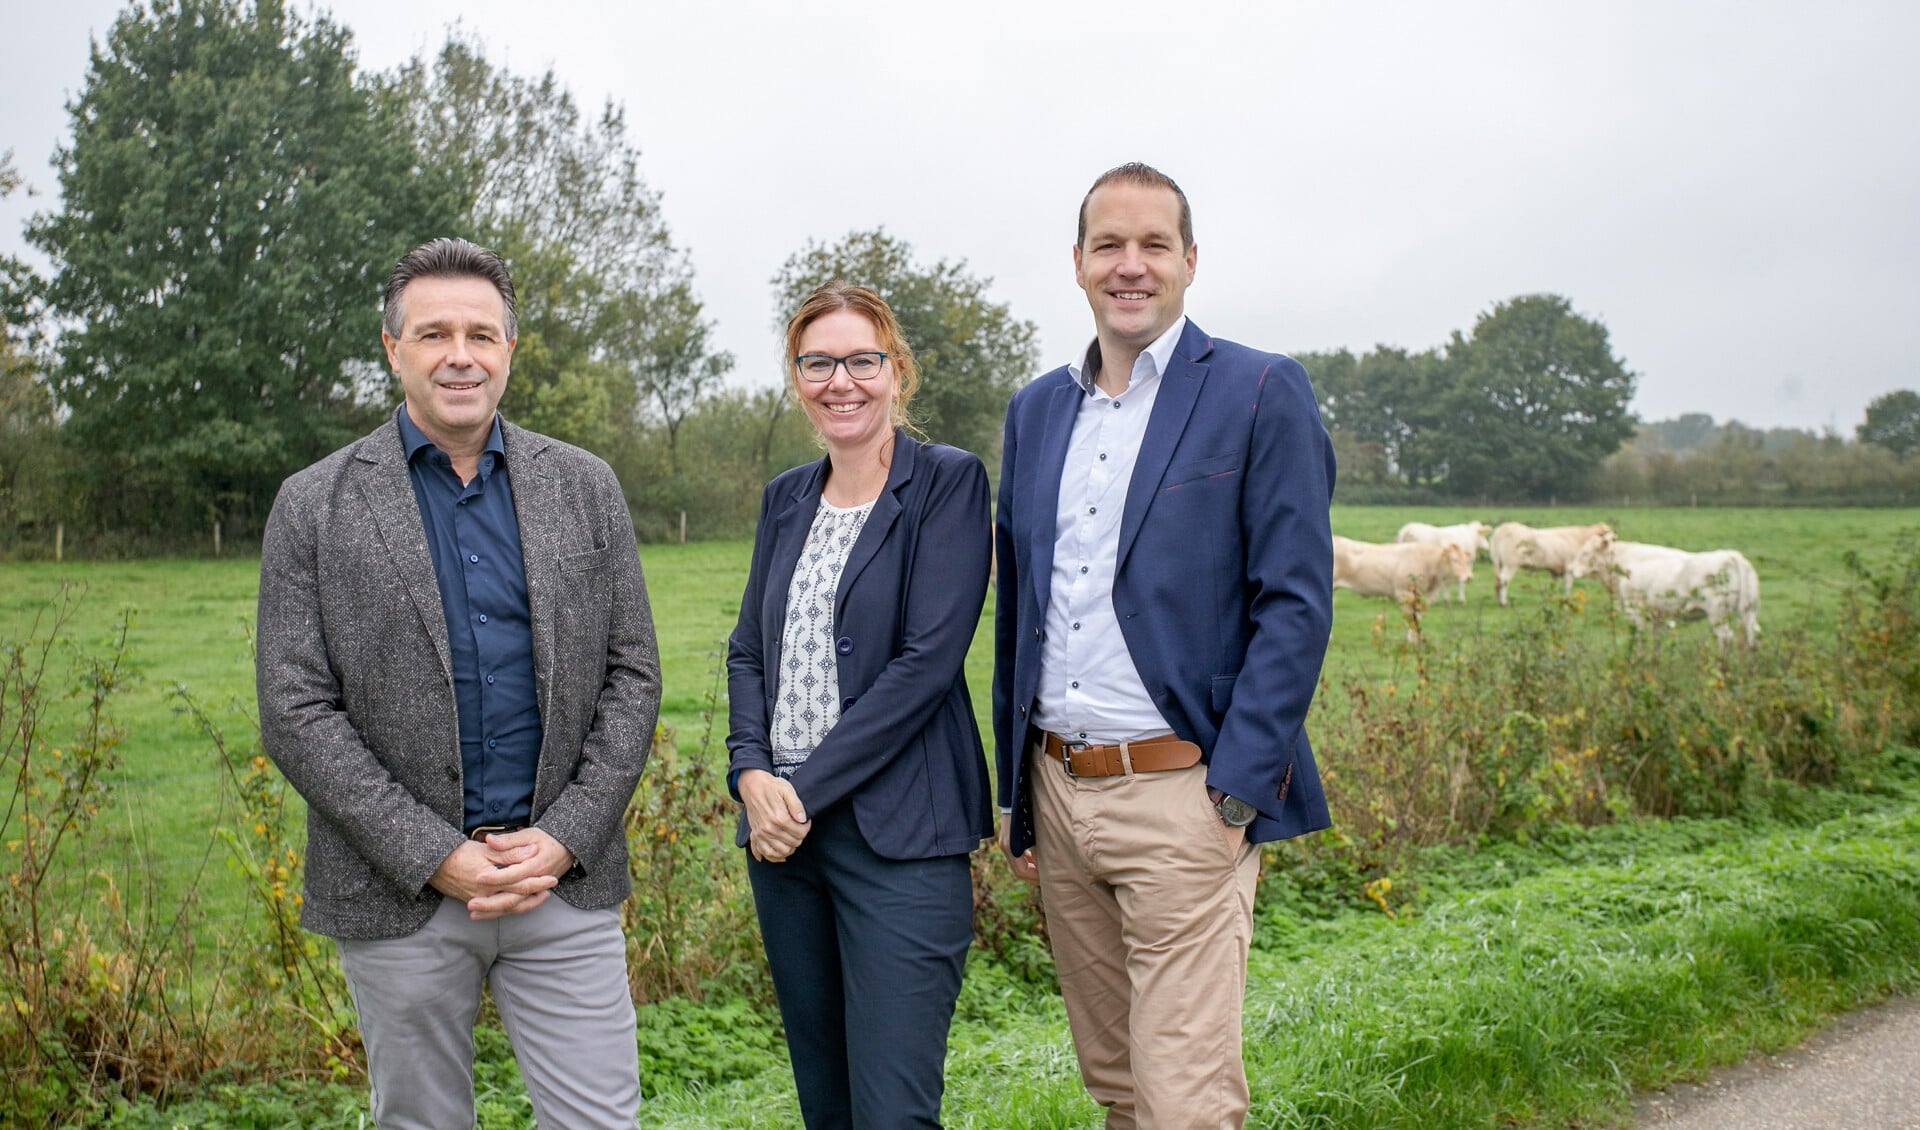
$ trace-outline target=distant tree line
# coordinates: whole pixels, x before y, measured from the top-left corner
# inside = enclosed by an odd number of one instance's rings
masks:
[[[1640,425],[1632,442],[1602,463],[1593,476],[1591,494],[1597,498],[1669,504],[1750,505],[1920,505],[1920,393],[1899,389],[1871,401],[1851,440],[1835,431],[1788,428],[1759,429],[1697,413]]]
[[[125,11],[93,52],[84,85],[69,106],[71,137],[55,154],[61,205],[30,220],[26,237],[52,264],[44,275],[10,257],[0,269],[0,551],[47,542],[55,524],[95,550],[171,549],[221,524],[229,540],[255,537],[283,477],[372,428],[399,400],[379,346],[379,295],[392,264],[407,249],[437,235],[460,234],[500,249],[513,266],[520,298],[519,342],[502,411],[520,423],[599,452],[619,471],[646,537],[706,536],[746,534],[767,477],[815,454],[808,429],[778,386],[782,368],[770,349],[750,391],[726,386],[737,360],[714,345],[688,253],[674,243],[620,106],[586,114],[552,72],[529,78],[491,64],[480,40],[456,30],[438,52],[379,75],[355,72],[349,32],[321,11],[307,18],[272,0],[153,0]],[[933,438],[978,445],[996,433],[981,426],[1036,363],[1032,325],[1015,319],[960,262],[917,263],[907,245],[875,230],[797,252],[772,283],[776,323],[809,285],[835,272],[889,294],[921,352],[927,387],[922,425]],[[0,159],[0,196],[22,184],[10,153]]]
[[[1901,389],[1874,400],[1851,441],[1835,433],[1782,428],[1762,431],[1695,413],[1656,423],[1640,423],[1628,410],[1636,378],[1611,351],[1605,326],[1576,312],[1564,297],[1541,294],[1516,297],[1481,315],[1470,333],[1454,332],[1447,346],[1416,352],[1384,345],[1357,356],[1347,350],[1296,354],[1311,372],[1341,467],[1336,500],[1351,503],[1537,502],[1615,499],[1660,504],[1765,505],[1827,503],[1913,505],[1920,495],[1920,394]]]
[[[255,537],[283,477],[375,426],[399,399],[379,346],[379,294],[392,263],[408,248],[437,235],[462,234],[499,248],[513,264],[521,298],[519,343],[503,411],[516,421],[601,453],[619,472],[643,538],[745,536],[766,478],[817,453],[772,346],[731,383],[739,359],[716,347],[689,253],[674,242],[619,105],[586,113],[554,74],[516,75],[492,63],[479,39],[456,30],[439,50],[386,73],[356,72],[349,33],[322,11],[303,17],[276,0],[154,0],[128,8],[93,51],[84,84],[69,106],[71,136],[54,154],[61,203],[29,221],[25,236],[50,262],[44,274],[13,257],[0,260],[0,553],[45,552],[57,525],[79,553],[180,549],[218,526],[230,542]],[[1913,501],[1920,397],[1906,390],[1876,400],[1854,441],[1802,432],[1782,442],[1728,423],[1708,442],[1680,445],[1627,413],[1636,378],[1612,352],[1605,326],[1545,293],[1500,302],[1440,348],[1304,353],[1341,464],[1341,501],[1545,500],[1621,496],[1658,501]],[[925,374],[915,422],[929,436],[993,457],[1006,398],[1038,369],[1035,328],[996,301],[963,261],[920,261],[906,243],[878,228],[797,249],[771,281],[771,332],[813,286],[834,277],[875,287],[895,306]],[[0,154],[0,197],[23,186],[12,152]]]

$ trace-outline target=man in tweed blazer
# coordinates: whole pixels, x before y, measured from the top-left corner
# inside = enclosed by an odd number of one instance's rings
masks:
[[[623,817],[650,747],[661,692],[654,635],[629,512],[611,469],[589,453],[508,424],[496,415],[515,341],[513,288],[500,258],[463,240],[439,239],[403,256],[387,289],[383,340],[405,396],[392,421],[285,481],[264,533],[256,676],[264,746],[309,806],[304,926],[338,940],[368,1053],[374,1117],[380,1127],[472,1126],[472,1028],[488,981],[542,1126],[632,1126],[639,1098],[634,1031],[618,905],[630,894]]]

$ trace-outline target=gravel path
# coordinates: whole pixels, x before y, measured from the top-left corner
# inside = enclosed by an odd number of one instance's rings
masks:
[[[1741,1064],[1717,1072],[1703,1082],[1677,1084],[1665,1091],[1644,1094],[1635,1102],[1638,1126],[1667,1130],[1920,1130],[1920,998],[1894,997],[1881,1004],[1850,1013],[1797,1048],[1774,1055],[1755,1056]]]

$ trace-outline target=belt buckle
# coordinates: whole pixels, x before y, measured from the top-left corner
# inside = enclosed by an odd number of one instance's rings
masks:
[[[490,834],[506,834],[524,829],[525,825],[517,825],[509,823],[480,825],[468,833],[468,838],[476,842],[485,843],[486,837]]]
[[[1071,779],[1077,779],[1071,760],[1072,753],[1084,751],[1091,747],[1088,741],[1069,741],[1061,739],[1061,761],[1067,776]]]

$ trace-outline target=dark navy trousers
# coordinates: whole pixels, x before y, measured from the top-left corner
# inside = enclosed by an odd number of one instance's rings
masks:
[[[875,1130],[939,1126],[947,1038],[972,936],[972,888],[967,855],[903,861],[875,855],[860,833],[850,804],[840,804],[813,816],[814,827],[795,854],[779,864],[748,859],[748,870],[807,1130]]]

